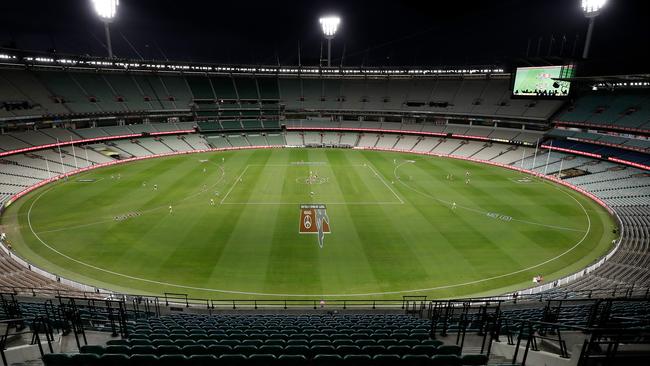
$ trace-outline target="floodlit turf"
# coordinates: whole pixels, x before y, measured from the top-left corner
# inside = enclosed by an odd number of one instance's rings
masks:
[[[399,298],[403,295],[427,295],[431,297],[452,297],[501,293],[532,285],[531,279],[540,273],[548,281],[590,264],[610,248],[614,223],[605,210],[590,200],[567,189],[510,170],[452,159],[382,152],[318,149],[275,149],[202,154],[153,159],[91,171],[38,190],[9,207],[2,220],[17,252],[33,263],[59,275],[93,285],[133,293],[160,294],[170,292],[205,298],[264,298],[268,296],[360,297]],[[320,248],[317,234],[299,234],[300,204],[326,204],[331,229]],[[465,183],[466,170],[471,173],[469,185]]]

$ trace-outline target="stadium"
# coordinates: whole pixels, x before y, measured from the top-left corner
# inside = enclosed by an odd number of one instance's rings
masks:
[[[494,63],[395,63],[389,56],[370,62],[370,51],[354,52],[355,35],[342,12],[299,21],[318,28],[319,57],[300,47],[293,62],[230,62],[212,55],[201,61],[167,57],[162,49],[179,45],[178,38],[160,36],[145,46],[161,54],[152,57],[126,36],[128,20],[144,19],[143,8],[160,18],[172,17],[188,27],[209,14],[185,18],[185,10],[154,11],[150,4],[112,0],[93,0],[86,5],[103,36],[91,35],[107,54],[69,45],[85,35],[60,32],[44,38],[66,40],[69,51],[21,47],[13,40],[0,48],[0,353],[5,365],[646,365],[650,359],[650,76],[645,63],[618,62],[611,48],[598,50],[599,27],[621,27],[615,20],[639,10],[615,1],[589,0],[562,2],[583,20],[574,25],[586,36],[528,39],[525,54]],[[439,31],[435,27],[390,41],[378,34],[376,53],[389,46],[402,53],[414,48],[409,42]],[[8,14],[29,18],[27,2],[1,16],[23,33],[22,43],[30,44],[31,24],[21,28]],[[389,2],[383,16],[395,7],[404,18],[416,16],[407,5]],[[452,20],[480,30],[471,11]],[[613,40],[640,59],[641,45]],[[465,37],[446,35],[461,50]],[[550,9],[548,2],[517,10]],[[243,36],[223,30],[238,45]],[[632,27],[648,19],[629,17]],[[445,12],[430,17],[444,24]],[[247,48],[265,47],[250,40]]]

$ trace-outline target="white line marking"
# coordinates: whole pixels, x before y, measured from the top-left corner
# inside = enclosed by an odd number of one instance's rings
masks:
[[[39,232],[40,234],[64,231],[92,226],[110,222],[115,222],[114,217],[106,219],[89,223],[81,224],[74,226],[69,226],[61,228],[42,231]],[[224,179],[225,175],[225,169],[221,166],[215,163],[220,170],[221,171],[221,175],[217,181],[209,187],[211,189],[215,187]],[[190,195],[178,201],[180,203],[187,201],[202,194],[206,192],[204,189],[200,191]],[[139,211],[142,214],[153,212],[158,210],[167,209],[167,206],[157,206],[147,210]],[[184,208],[186,205],[177,205]],[[70,182],[65,182],[62,184],[67,184]]]
[[[261,164],[249,164],[247,166],[221,201],[220,205],[296,205],[303,204],[305,201],[297,202],[224,202],[239,181],[240,178],[245,174],[249,167],[304,167],[308,165],[284,164],[271,164],[267,165]],[[400,202],[391,201],[387,202],[376,201],[372,202],[322,202],[323,204],[332,205],[403,205],[404,202],[387,183],[380,174],[376,171],[368,164],[346,164],[344,165],[326,165],[329,167],[335,166],[347,168],[348,167],[366,167],[372,171],[379,179],[392,193]]]
[[[588,220],[588,228],[581,240],[566,251],[550,259],[536,265],[513,272],[473,281],[457,284],[420,289],[397,291],[380,292],[356,294],[280,294],[226,290],[180,285],[132,276],[104,269],[78,260],[64,254],[53,248],[46,243],[34,232],[31,222],[31,212],[34,205],[42,196],[55,187],[51,187],[38,196],[31,204],[27,214],[29,227],[36,238],[45,246],[54,252],[78,264],[100,271],[114,275],[138,281],[179,288],[201,291],[232,294],[258,296],[279,297],[301,297],[308,298],[331,297],[361,297],[402,294],[411,293],[428,292],[443,289],[461,287],[489,281],[496,279],[507,277],[534,269],[556,260],[571,252],[576,248],[585,240],[589,233],[591,226],[591,220],[585,207],[574,197],[561,189],[560,191],[568,195],[580,205]],[[399,164],[394,171],[395,173]]]
[[[245,169],[242,172],[237,178],[231,187],[221,201],[220,204],[224,204],[224,202],[237,184],[248,169],[250,165],[247,165]]]
[[[397,173],[397,170],[404,165],[408,163],[406,162],[399,164],[394,168],[394,174],[397,180],[403,185],[407,188],[419,194],[441,203],[447,206],[452,206],[453,203],[450,201],[446,201],[435,197],[425,192],[423,192],[406,184]],[[533,225],[555,229],[567,231],[571,231],[583,233],[585,230],[558,226],[528,221],[520,219],[512,218],[512,221]],[[482,215],[486,215],[490,212],[476,209],[460,205],[456,205],[457,208],[463,209],[467,211],[474,212]]]
[[[400,202],[402,204],[404,204],[404,202],[401,198],[401,197],[397,195],[397,194],[393,189],[376,170],[369,164],[367,166],[380,180],[392,193]]]

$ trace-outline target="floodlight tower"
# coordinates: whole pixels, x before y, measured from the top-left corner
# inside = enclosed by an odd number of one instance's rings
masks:
[[[586,17],[589,19],[589,26],[587,34],[586,41],[583,53],[583,59],[587,59],[589,54],[591,42],[593,34],[595,23],[595,19],[601,12],[603,8],[606,4],[608,0],[583,0],[581,5]]]
[[[320,18],[320,23],[322,27],[323,32],[328,42],[328,61],[327,66],[331,68],[331,43],[342,20],[337,16],[327,16]]]
[[[119,0],[92,0],[94,7],[95,11],[99,17],[104,23],[105,27],[106,40],[109,58],[113,58],[113,53],[110,34],[110,24],[114,19],[117,12],[117,8],[119,4]]]

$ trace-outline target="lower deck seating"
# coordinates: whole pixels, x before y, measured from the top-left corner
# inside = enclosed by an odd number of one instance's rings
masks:
[[[305,365],[480,365],[488,363],[487,355],[461,355],[461,347],[454,345],[444,345],[441,341],[430,338],[430,321],[405,315],[377,314],[358,315],[221,315],[213,316],[191,315],[174,315],[151,319],[139,319],[131,326],[129,339],[111,341],[105,346],[83,346],[78,354],[56,354],[44,356],[45,366],[74,365],[85,362],[94,362],[98,364],[125,365]]]

